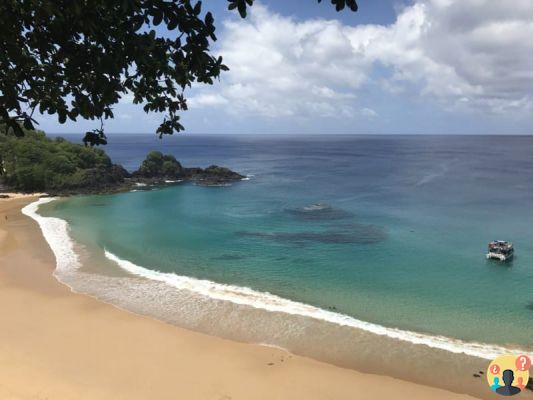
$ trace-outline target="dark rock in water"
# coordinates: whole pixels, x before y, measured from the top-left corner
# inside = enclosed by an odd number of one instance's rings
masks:
[[[480,378],[480,375],[476,373],[475,374],[474,372],[473,377]]]
[[[213,260],[227,261],[236,260],[241,260],[246,258],[246,257],[242,255],[232,254],[222,254],[222,255],[210,258]]]
[[[184,180],[207,186],[221,186],[236,181],[243,180],[243,176],[227,168],[213,165],[205,169],[199,168],[185,168],[171,155],[163,155],[161,152],[155,151],[150,152],[137,171],[133,172],[132,176],[137,183],[157,184],[159,182]]]
[[[343,231],[307,232],[287,233],[289,232],[256,232],[240,231],[235,234],[244,237],[254,237],[284,243],[299,245],[310,243],[337,244],[360,244],[358,245],[375,244],[386,240],[386,234],[381,228],[370,225],[358,225],[355,229]]]
[[[527,304],[526,307],[527,309],[532,310],[533,310],[533,302],[531,302]]]
[[[320,203],[309,205],[304,207],[293,209],[287,209],[286,211],[290,214],[297,218],[304,220],[318,221],[337,220],[351,218],[353,217],[353,214],[347,211],[339,209],[334,208],[328,204]]]
[[[246,177],[227,168],[214,165],[204,169],[200,168],[185,168],[183,171],[183,176],[185,179],[204,186],[218,186],[241,180]]]
[[[10,197],[9,195],[4,194],[0,194],[0,199],[6,199]]]

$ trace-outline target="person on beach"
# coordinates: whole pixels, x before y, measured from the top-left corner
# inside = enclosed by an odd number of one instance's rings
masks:
[[[512,396],[521,392],[521,388],[513,386],[512,385],[514,378],[514,373],[512,370],[508,369],[503,371],[503,381],[505,385],[500,387],[496,389],[496,393],[506,396]]]

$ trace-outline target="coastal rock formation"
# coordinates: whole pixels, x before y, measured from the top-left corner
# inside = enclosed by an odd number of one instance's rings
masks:
[[[104,169],[96,168],[89,168],[77,172],[77,183],[67,187],[61,187],[47,191],[51,194],[63,195],[82,194],[94,194],[120,191],[122,189],[127,189],[126,180],[130,175],[128,171],[120,165],[113,164],[108,168]]]
[[[187,180],[194,182],[201,185],[214,186],[227,184],[236,181],[242,180],[244,176],[227,168],[213,165],[204,169],[200,168],[184,168],[183,177]]]
[[[185,168],[171,155],[164,155],[156,150],[150,152],[137,171],[130,173],[122,166],[114,164],[103,150],[75,144],[61,138],[50,139],[42,132],[28,131],[22,139],[4,135],[0,130],[0,193],[8,191],[31,192],[44,192],[54,195],[93,194],[127,191],[140,186],[148,186],[163,185],[180,181],[186,181],[205,186],[219,186],[243,179],[243,176],[226,168],[215,166],[204,168]]]
[[[164,155],[158,151],[151,151],[143,162],[137,171],[133,172],[132,177],[136,178],[153,179],[176,179],[183,175],[183,168],[173,155]]]
[[[190,181],[200,185],[213,186],[224,185],[235,181],[242,180],[243,176],[227,168],[214,165],[204,169],[196,167],[194,168],[185,168],[171,155],[164,155],[160,152],[156,151],[152,151],[147,156],[138,170],[132,173],[131,177],[138,183],[143,183],[152,184],[172,180]]]

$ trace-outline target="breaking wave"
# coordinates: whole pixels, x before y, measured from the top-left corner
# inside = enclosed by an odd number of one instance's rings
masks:
[[[507,352],[528,353],[522,350],[507,348],[495,345],[463,341],[442,336],[430,335],[387,327],[372,323],[359,320],[350,316],[322,309],[314,306],[283,298],[267,292],[260,292],[249,288],[223,284],[159,271],[142,267],[123,259],[108,251],[104,250],[108,259],[130,274],[153,281],[161,282],[176,290],[192,292],[208,298],[223,301],[276,313],[281,313],[316,319],[342,326],[351,327],[375,334],[419,345],[425,345],[430,347],[455,353],[488,359],[492,359],[501,354]],[[70,236],[68,223],[62,219],[42,216],[37,213],[39,206],[54,200],[54,198],[42,198],[23,208],[22,212],[37,221],[56,258],[57,265],[55,275],[60,281],[63,274],[75,274],[80,267],[80,260],[74,249],[74,243]]]

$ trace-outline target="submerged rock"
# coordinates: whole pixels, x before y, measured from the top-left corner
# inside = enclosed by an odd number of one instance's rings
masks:
[[[316,232],[312,231],[308,232],[262,232],[240,231],[236,232],[236,236],[255,238],[274,241],[284,244],[303,245],[311,243],[332,244],[345,244],[370,245],[382,242],[386,239],[386,232],[379,227],[371,225],[357,225],[349,230],[332,230],[321,232]]]
[[[322,203],[318,203],[309,205],[303,207],[297,208],[286,209],[286,212],[297,218],[302,220],[317,221],[339,220],[352,218],[353,214],[347,211],[340,209],[335,208],[328,204]]]

